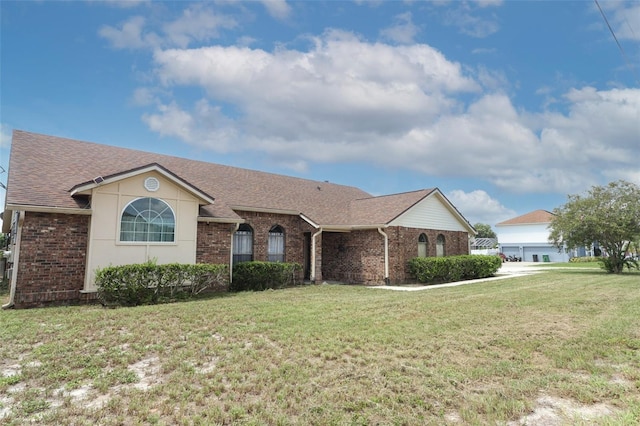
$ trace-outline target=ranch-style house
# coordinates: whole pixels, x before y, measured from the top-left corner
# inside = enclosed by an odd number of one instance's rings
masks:
[[[469,254],[469,238],[477,232],[437,188],[375,197],[355,187],[298,178],[17,130],[13,132],[2,231],[10,234],[8,274],[10,291],[8,307],[29,307],[53,304],[87,302],[96,297],[95,269],[112,265],[139,263],[154,259],[159,263],[201,263],[232,264],[250,260],[296,262],[302,265],[305,280],[314,283],[325,281],[377,285],[412,282],[406,263],[413,257]]]

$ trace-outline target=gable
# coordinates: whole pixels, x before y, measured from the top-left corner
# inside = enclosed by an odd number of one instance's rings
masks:
[[[424,198],[388,224],[391,226],[401,226],[405,227],[467,232],[474,235],[476,233],[471,226],[453,206],[448,201],[439,191],[435,191],[428,196]]]
[[[144,187],[144,192],[153,193],[160,191],[156,196],[161,196],[166,195],[170,197],[174,197],[173,191],[179,189],[187,192],[199,199],[200,204],[213,204],[214,198],[195,187],[163,167],[157,164],[151,164],[131,170],[129,170],[104,177],[100,176],[95,177],[92,181],[74,186],[70,191],[71,196],[78,194],[90,194],[92,190],[112,184],[121,185],[123,190],[130,193],[140,193]],[[161,181],[165,182],[165,185],[158,185]],[[126,188],[132,185],[137,185],[137,188],[130,187]],[[138,178],[143,175],[143,179]]]

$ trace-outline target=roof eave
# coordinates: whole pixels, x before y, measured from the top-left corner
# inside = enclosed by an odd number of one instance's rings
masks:
[[[92,213],[91,208],[72,208],[66,207],[44,206],[35,205],[19,204],[6,204],[6,210],[13,211],[23,211],[34,212],[53,213],[70,214],[83,215],[91,215]]]
[[[71,196],[85,194],[89,194],[96,187],[119,181],[153,171],[157,172],[177,185],[183,188],[204,202],[203,204],[213,204],[215,199],[213,197],[184,180],[157,163],[153,163],[137,168],[110,175],[106,177],[98,176],[91,181],[82,183],[75,186],[69,190]]]
[[[277,209],[265,207],[246,206],[238,205],[231,205],[228,207],[235,211],[242,211],[257,212],[288,215],[293,215],[297,216],[301,214],[299,211],[287,209]]]
[[[243,223],[247,222],[244,219],[240,218],[234,218],[214,217],[202,216],[198,216],[197,220],[198,222],[209,223],[228,223],[230,224]]]

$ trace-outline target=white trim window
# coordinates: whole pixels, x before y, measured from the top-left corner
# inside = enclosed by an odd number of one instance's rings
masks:
[[[233,264],[249,261],[253,261],[253,230],[248,224],[241,224],[238,229],[234,234],[233,239]]]
[[[268,261],[273,262],[284,262],[285,258],[285,238],[284,231],[282,227],[278,225],[274,225],[269,231],[268,242]]]
[[[436,246],[436,255],[437,257],[441,257],[445,256],[446,253],[445,248],[445,238],[443,234],[439,234],[437,237]]]
[[[428,251],[428,239],[426,234],[422,232],[419,236],[418,241],[418,257],[427,257]]]
[[[175,215],[171,207],[164,201],[156,198],[144,197],[131,201],[123,210],[120,221],[120,242],[161,242],[166,243],[175,241]]]

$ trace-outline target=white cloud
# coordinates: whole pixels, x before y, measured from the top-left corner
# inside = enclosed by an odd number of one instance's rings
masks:
[[[146,19],[141,16],[133,16],[117,27],[103,25],[98,32],[100,36],[109,41],[115,49],[138,49],[168,47],[186,47],[192,43],[207,41],[219,37],[219,31],[225,29],[231,29],[237,26],[237,22],[232,17],[214,12],[210,7],[200,3],[196,3],[185,9],[182,15],[175,20],[162,25],[162,34],[147,29],[149,25]]]
[[[485,7],[489,7],[500,6],[503,4],[503,0],[473,0],[472,2],[483,8]]]
[[[271,16],[277,19],[285,19],[289,17],[291,13],[291,8],[288,3],[284,0],[261,0],[262,4],[264,5],[268,12]]]
[[[419,32],[419,28],[412,22],[412,16],[410,12],[406,12],[395,16],[393,25],[382,30],[381,34],[384,38],[402,44],[409,44],[414,42],[414,38]]]
[[[9,126],[5,124],[0,124],[0,148],[7,148],[11,145],[12,133],[10,126]]]
[[[140,16],[135,16],[130,18],[126,21],[118,28],[106,25],[101,27],[98,32],[100,36],[108,40],[114,48],[121,49],[136,49],[154,47],[160,45],[160,38],[153,32],[147,33],[143,33],[143,29],[146,21],[144,17]]]
[[[640,4],[636,1],[603,1],[600,4],[604,11],[606,16],[613,28],[617,38],[620,40],[628,40],[640,42]]]
[[[503,221],[517,216],[515,211],[504,206],[497,200],[493,198],[486,192],[482,190],[475,190],[468,193],[462,190],[453,190],[446,194],[447,197],[471,224],[482,223],[488,224],[492,226]]]
[[[202,4],[196,4],[183,11],[183,15],[176,20],[165,25],[164,30],[167,39],[168,45],[182,47],[186,47],[193,41],[206,41],[219,36],[218,29],[233,29],[237,24],[233,18],[216,13]]]
[[[547,111],[533,112],[517,109],[502,88],[509,85],[503,74],[480,68],[474,80],[462,67],[428,45],[397,46],[367,42],[349,33],[333,30],[313,39],[311,47],[305,51],[281,47],[272,52],[244,47],[211,46],[206,48],[157,50],[154,55],[155,73],[162,85],[164,101],[153,100],[160,109],[146,113],[144,120],[153,131],[221,152],[234,151],[264,153],[266,157],[302,170],[310,163],[335,162],[363,162],[431,175],[479,178],[512,192],[549,192],[572,193],[615,176],[637,176],[637,153],[640,130],[640,89],[599,90],[590,86],[568,90],[560,100],[566,112]],[[179,94],[180,87],[202,88],[207,97],[189,106],[167,98],[168,94]]]
[[[461,2],[454,8],[449,8],[444,12],[443,21],[445,25],[457,27],[461,33],[477,38],[484,38],[499,31],[500,26],[498,20],[494,14],[485,12],[480,13],[475,6],[476,5],[483,9],[489,6],[496,6],[501,2],[485,1],[470,2]]]

